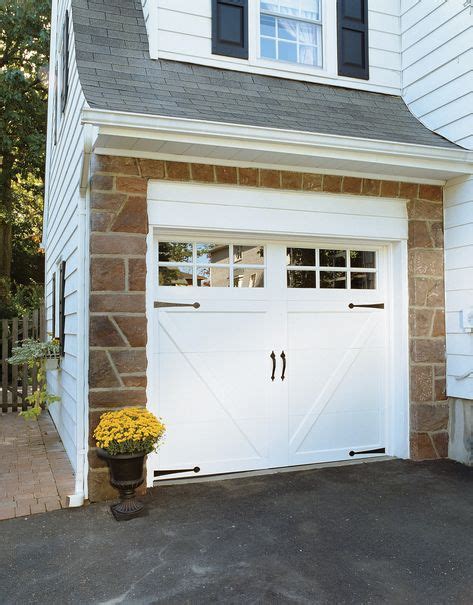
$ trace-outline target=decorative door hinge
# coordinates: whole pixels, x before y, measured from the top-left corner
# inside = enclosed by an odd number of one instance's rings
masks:
[[[384,303],[363,304],[357,304],[351,303],[347,306],[351,309],[358,307],[365,308],[375,308],[384,309]]]
[[[196,467],[189,469],[185,469],[155,470],[153,473],[154,477],[156,477],[173,474],[188,472],[192,472],[196,473],[200,472],[200,468],[196,466]]]
[[[200,308],[200,303],[196,302],[192,303],[179,303],[173,302],[155,301],[154,304],[154,308],[158,308],[179,307],[192,307],[196,309]]]
[[[383,454],[385,453],[385,449],[384,447],[382,448],[378,448],[370,450],[359,451],[355,451],[351,450],[348,455],[352,457],[356,455],[369,454]]]

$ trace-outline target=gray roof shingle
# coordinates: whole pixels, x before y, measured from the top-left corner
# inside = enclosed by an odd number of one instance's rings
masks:
[[[91,107],[137,113],[294,130],[450,148],[458,147],[425,127],[410,112],[401,97],[389,95],[215,68],[169,60],[152,60],[149,55],[146,29],[140,0],[72,0],[72,14],[78,71],[85,98]]]

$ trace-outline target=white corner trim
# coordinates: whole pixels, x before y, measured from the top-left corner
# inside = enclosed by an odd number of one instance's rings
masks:
[[[159,48],[158,41],[159,30],[158,29],[158,0],[149,0],[148,5],[148,15],[147,28],[149,47],[149,51],[151,59],[158,59],[159,55],[158,48]]]
[[[473,152],[466,150],[342,136],[226,123],[161,116],[151,116],[142,114],[96,109],[83,109],[82,116],[82,124],[93,124],[99,128],[100,134],[115,136],[165,140],[216,146],[238,146],[247,149],[274,152],[291,153],[295,155],[317,154],[325,158],[356,160],[379,164],[388,163],[401,166],[435,169],[442,171],[449,170],[459,175],[472,173],[473,169]]]
[[[89,275],[90,269],[90,190],[89,181],[91,156],[96,128],[90,125],[86,125],[83,132],[83,148],[82,169],[78,207],[78,272],[80,283],[84,286],[78,289],[78,359],[82,359],[83,363],[78,367],[77,382],[76,438],[77,448],[77,457],[75,489],[75,494],[69,497],[69,506],[81,506],[88,495],[88,461],[89,411],[88,398],[89,342],[89,303],[90,279]]]

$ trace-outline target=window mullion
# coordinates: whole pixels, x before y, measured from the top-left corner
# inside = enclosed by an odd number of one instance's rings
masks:
[[[300,22],[313,24],[322,26],[322,20],[315,20],[298,16],[292,15],[287,15],[263,9],[261,9],[260,14],[270,16],[277,18],[299,21]]]
[[[193,287],[198,286],[197,265],[197,243],[193,241],[192,245],[193,253],[192,251],[193,265],[192,269],[193,281]]]

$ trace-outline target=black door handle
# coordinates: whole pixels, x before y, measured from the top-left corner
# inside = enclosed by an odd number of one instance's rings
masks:
[[[280,356],[283,361],[283,367],[282,372],[281,379],[283,382],[285,378],[286,364],[286,356],[284,352],[283,350]]]
[[[272,368],[271,381],[273,381],[275,380],[276,362],[276,356],[273,350],[271,354],[270,353],[270,357],[272,360]]]

